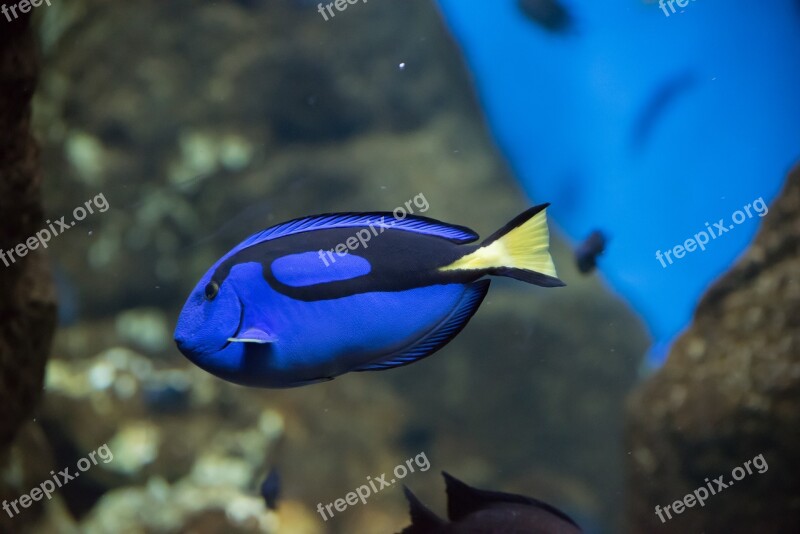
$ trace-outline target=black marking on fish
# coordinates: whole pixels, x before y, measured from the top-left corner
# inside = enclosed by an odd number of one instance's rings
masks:
[[[282,284],[274,275],[270,266],[275,260],[289,254],[319,251],[329,251],[367,227],[353,227],[328,229],[289,235],[250,246],[238,252],[219,265],[211,280],[221,286],[234,265],[251,262],[261,263],[265,279],[273,289],[291,298],[304,301],[313,301],[347,297],[356,294],[379,291],[398,291],[438,284],[472,282],[487,273],[476,271],[457,271],[439,272],[438,269],[477,249],[480,245],[458,245],[437,236],[414,233],[403,230],[385,229],[370,241],[368,247],[361,247],[348,253],[367,259],[371,266],[371,273],[354,278],[299,287]],[[320,258],[320,269],[326,268]]]
[[[527,18],[546,30],[553,33],[567,33],[574,27],[574,20],[568,9],[558,0],[517,0],[518,7]]]
[[[698,85],[699,78],[692,72],[684,72],[664,82],[652,95],[650,99],[644,106],[633,126],[632,135],[632,147],[634,151],[640,152],[649,141],[658,124],[666,115],[669,110],[677,101],[680,97]]]

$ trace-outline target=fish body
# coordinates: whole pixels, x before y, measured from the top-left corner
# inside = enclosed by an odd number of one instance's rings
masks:
[[[553,506],[533,498],[514,494],[474,488],[443,472],[446,482],[448,501],[448,521],[440,518],[421,503],[408,488],[403,488],[409,504],[412,524],[399,534],[464,534],[471,533],[494,534],[578,534],[582,532],[579,526],[567,515]]]
[[[281,492],[281,478],[280,473],[277,467],[273,467],[268,473],[260,487],[260,492],[267,508],[276,511]]]
[[[346,372],[382,370],[409,364],[434,353],[459,333],[478,308],[490,286],[486,275],[507,276],[545,287],[561,286],[548,251],[549,237],[545,215],[545,204],[526,211],[480,244],[473,244],[479,237],[470,229],[416,216],[394,219],[390,213],[332,214],[293,220],[253,235],[226,254],[201,278],[182,310],[174,335],[178,347],[193,363],[228,381],[254,387],[291,387],[329,380]]]
[[[544,0],[526,1],[437,0],[445,20],[463,50],[491,130],[526,191],[534,198],[549,198],[554,203],[549,215],[575,244],[597,227],[614,237],[614,246],[604,255],[599,269],[612,287],[644,318],[655,344],[666,347],[689,322],[702,293],[737,259],[756,233],[759,219],[755,217],[711,243],[706,250],[664,268],[656,258],[656,252],[678,246],[723,217],[727,228],[735,211],[761,197],[768,203],[776,197],[789,170],[800,158],[800,68],[800,4],[795,0],[732,3],[724,0],[702,0],[680,9],[671,2],[602,2],[595,0]],[[545,13],[568,13],[575,31],[553,33],[551,20],[564,20]],[[658,365],[666,351],[653,350],[651,363]]]
[[[607,240],[606,236],[598,230],[595,230],[576,248],[575,253],[576,264],[579,271],[583,274],[589,274],[596,268],[598,257],[603,254],[606,248]]]

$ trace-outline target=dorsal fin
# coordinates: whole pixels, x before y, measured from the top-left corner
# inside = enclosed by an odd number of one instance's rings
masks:
[[[237,246],[232,252],[236,252],[262,242],[290,235],[314,230],[352,227],[373,226],[379,233],[382,229],[396,229],[441,237],[458,244],[467,243],[477,240],[479,236],[469,228],[445,223],[436,220],[421,216],[410,215],[401,220],[395,219],[392,212],[372,212],[362,213],[349,212],[334,214],[324,214],[300,218],[288,221],[266,229],[251,236]]]
[[[430,510],[404,485],[403,490],[409,505],[409,511],[412,524],[404,529],[400,534],[432,534],[440,531],[445,522]]]
[[[567,515],[551,505],[533,498],[521,495],[480,489],[469,486],[447,473],[443,472],[446,483],[446,491],[448,498],[448,518],[455,523],[472,513],[500,503],[523,504],[541,509],[570,523],[580,530],[579,526]]]

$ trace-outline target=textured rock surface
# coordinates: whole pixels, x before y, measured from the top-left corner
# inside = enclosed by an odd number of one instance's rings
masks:
[[[42,177],[39,167],[38,151],[30,131],[31,100],[36,83],[39,65],[35,52],[35,43],[27,15],[11,24],[3,20],[0,35],[0,249],[5,254],[0,266],[0,389],[0,470],[8,475],[0,478],[0,500],[14,498],[31,478],[31,472],[37,472],[37,462],[18,461],[24,449],[8,447],[33,412],[41,396],[45,365],[55,324],[55,298],[49,270],[41,252],[26,253],[21,259],[6,252],[24,242],[43,226],[40,185]],[[28,448],[46,454],[47,449],[42,440],[33,440],[41,446]],[[5,528],[9,519],[4,512],[0,518],[0,531]],[[25,434],[20,441],[30,445],[29,434]]]
[[[794,533],[800,531],[800,341],[800,169],[794,169],[779,199],[770,207],[753,244],[737,265],[710,289],[699,304],[691,329],[675,344],[665,366],[632,396],[629,407],[629,469],[630,521],[633,532],[701,532]],[[762,453],[769,469],[763,473],[754,472],[708,500],[705,506],[691,508],[663,524],[654,514],[655,505],[666,506],[720,475],[731,482],[734,469]]]

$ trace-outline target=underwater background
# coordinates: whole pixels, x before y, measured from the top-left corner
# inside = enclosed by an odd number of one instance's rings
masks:
[[[403,484],[442,517],[447,506],[442,470],[475,487],[535,497],[569,514],[585,532],[799,532],[800,519],[800,172],[791,167],[800,160],[800,4],[787,0],[763,3],[697,0],[675,10],[648,1],[382,0],[343,2],[344,10],[305,0],[156,1],[51,0],[17,17],[0,15],[0,250],[9,251],[47,227],[53,235],[47,245],[0,267],[0,501],[11,503],[27,493],[35,501],[0,511],[0,532],[162,533],[169,532],[392,533],[411,524]],[[290,389],[256,389],[231,384],[195,366],[177,350],[172,334],[186,298],[209,267],[244,238],[283,221],[318,213],[390,211],[410,201],[415,213],[490,235],[531,205],[550,202],[550,250],[564,288],[543,288],[500,277],[464,331],[430,358],[384,372],[349,373],[327,382]],[[662,266],[655,253],[670,250],[748,204],[754,210],[708,246]],[[318,510],[402,464],[415,471],[328,518]],[[609,237],[595,272],[581,273],[574,252],[594,229]],[[55,223],[78,207],[93,211],[67,229]],[[31,492],[48,480],[62,481],[46,499]],[[67,481],[54,473],[77,465],[81,476]],[[683,499],[709,487],[703,507]],[[711,484],[721,475],[738,483],[730,489]],[[78,462],[92,453],[95,461],[85,471]]]

